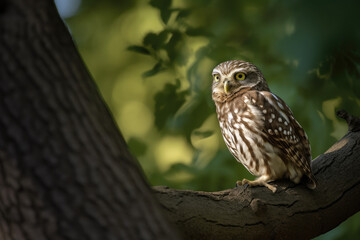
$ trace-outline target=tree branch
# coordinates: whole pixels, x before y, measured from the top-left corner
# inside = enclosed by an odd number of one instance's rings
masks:
[[[349,115],[344,111],[338,111],[338,116],[346,120],[349,126],[348,133],[323,154],[316,158],[312,163],[312,167],[318,182],[318,187],[314,190],[309,190],[302,184],[296,185],[284,180],[275,182],[279,190],[274,194],[266,188],[260,187],[251,188],[241,187],[218,192],[204,192],[198,191],[176,190],[165,187],[154,187],[154,191],[169,219],[178,226],[187,239],[270,239],[307,239],[317,236],[334,228],[346,219],[360,210],[359,200],[360,196],[360,161],[359,157],[360,149],[360,119]]]

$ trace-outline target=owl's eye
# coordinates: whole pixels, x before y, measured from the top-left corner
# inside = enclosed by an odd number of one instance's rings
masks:
[[[239,72],[235,74],[235,79],[241,81],[239,80],[244,80],[246,77],[245,73]]]
[[[220,79],[220,75],[218,74],[214,74],[213,77],[214,81],[218,82]]]

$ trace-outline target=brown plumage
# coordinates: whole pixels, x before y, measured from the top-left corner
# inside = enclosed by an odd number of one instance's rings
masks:
[[[245,179],[236,183],[240,185],[248,184],[252,186],[263,185],[275,192],[276,188],[268,182],[283,178],[287,178],[295,183],[299,183],[302,177],[306,178],[307,186],[313,190],[316,186],[316,181],[311,172],[311,156],[310,145],[306,134],[300,125],[295,119],[291,111],[284,101],[271,92],[262,73],[256,66],[248,62],[236,60],[221,63],[213,69],[212,97],[215,103],[218,119],[225,143],[233,156],[253,174],[259,178],[253,181]]]

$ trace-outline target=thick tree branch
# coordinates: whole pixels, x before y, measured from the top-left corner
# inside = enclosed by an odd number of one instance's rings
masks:
[[[303,185],[294,185],[285,180],[274,183],[278,186],[278,191],[274,194],[266,188],[262,187],[251,188],[241,187],[219,192],[207,192],[176,190],[165,187],[153,187],[156,195],[163,207],[164,211],[169,217],[180,229],[188,239],[307,239],[317,236],[330,230],[338,225],[346,219],[360,210],[360,123],[360,119],[349,115],[344,111],[339,111],[338,116],[343,118],[348,122],[349,130],[347,134],[327,151],[312,162],[312,167],[318,182],[318,187],[314,190],[309,190]]]

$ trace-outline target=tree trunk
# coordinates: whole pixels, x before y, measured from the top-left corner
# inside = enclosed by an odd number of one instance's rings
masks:
[[[154,190],[166,213],[175,225],[176,224],[188,239],[205,240],[220,239],[224,240],[231,239],[309,239],[331,230],[352,215],[360,210],[360,119],[348,115],[343,110],[337,114],[348,121],[349,129],[348,133],[327,151],[312,162],[312,167],[319,186],[314,190],[309,190],[303,185],[294,185],[285,180],[276,182],[278,190],[274,195],[269,189],[263,187],[249,188],[241,187],[214,193],[193,191],[175,190],[164,187],[155,187]]]
[[[177,234],[164,218],[139,167],[130,154],[120,133],[82,61],[65,26],[58,15],[53,0],[0,0],[0,239],[37,239],[177,239]]]

